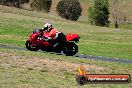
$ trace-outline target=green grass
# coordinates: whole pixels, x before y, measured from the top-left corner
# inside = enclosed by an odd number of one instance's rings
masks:
[[[81,38],[79,44],[78,42],[79,49],[79,53],[84,54],[96,56],[101,56],[108,57],[119,58],[132,59],[132,41],[132,30],[126,29],[118,29],[105,27],[91,26],[87,24],[83,23],[67,21],[60,18],[56,18],[55,16],[51,16],[51,17],[48,15],[40,13],[38,16],[39,12],[33,12],[33,14],[32,15],[30,10],[30,12],[23,10],[16,9],[14,8],[11,10],[13,10],[12,13],[10,8],[5,7],[5,10],[2,10],[0,14],[1,14],[0,17],[1,22],[0,25],[0,43],[3,44],[10,44],[12,45],[25,47],[25,41],[27,40],[28,36],[32,31],[35,28],[42,28],[44,20],[45,21],[49,16],[49,22],[52,22],[54,27],[61,31],[65,33],[77,33],[79,34]],[[9,9],[10,9],[9,13],[7,13],[5,12]],[[7,15],[11,15],[12,16],[7,16]],[[39,17],[41,16],[42,18]]]
[[[119,23],[119,28],[124,29],[128,29],[132,30],[132,23],[121,23],[120,25]],[[113,28],[114,28],[114,24],[111,24],[110,27]]]
[[[128,23],[124,24],[121,24],[119,28],[130,29],[132,29],[132,23],[126,24]]]
[[[66,84],[71,84],[72,87],[72,85],[75,86],[75,82],[73,77],[71,78],[64,79],[64,78],[57,76],[54,74],[52,74],[48,72],[42,72],[38,70],[32,70],[21,68],[8,67],[4,67],[0,66],[0,72],[1,70],[0,77],[0,81],[1,79],[0,85],[1,83],[0,87],[3,88],[9,88],[7,87],[14,88],[35,88],[39,87],[50,88],[56,87],[55,88],[69,87],[70,86]]]
[[[62,62],[62,61],[74,64],[83,65],[89,65],[87,69],[86,67],[87,73],[100,74],[130,74],[132,77],[132,66],[131,64],[127,64],[114,62],[106,62],[98,60],[81,59],[79,58],[61,55],[57,55],[46,53],[34,52],[26,51],[22,51],[10,49],[4,49],[0,48],[0,88],[130,88],[132,87],[132,83],[128,84],[92,84],[81,86],[78,85],[75,80],[75,77],[77,73],[74,69],[76,69],[74,66],[70,68]],[[77,33],[79,34],[81,38],[79,44],[78,42],[79,49],[79,53],[84,54],[96,56],[103,56],[108,57],[119,58],[132,59],[132,34],[131,25],[129,25],[130,27],[126,29],[119,28],[119,29],[103,27],[93,26],[87,24],[79,21],[77,22],[73,22],[65,20],[55,16],[34,11],[28,11],[20,9],[13,8],[2,6],[0,6],[0,44],[9,44],[14,46],[18,46],[25,47],[25,42],[28,38],[28,34],[31,33],[34,28],[40,28],[43,26],[43,22],[47,21],[52,22],[54,27],[61,31],[65,33]],[[52,72],[53,68],[48,69],[48,66],[53,65],[54,65],[54,63],[46,65],[42,62],[41,62],[36,65],[34,61],[35,57],[36,58],[35,62],[36,61],[48,59],[50,60],[57,61],[57,63],[61,63],[66,67],[64,68],[60,66],[60,69],[56,71]],[[102,66],[103,70],[98,70],[97,68]],[[87,0],[83,0],[83,2],[87,2]],[[59,64],[55,66],[55,67],[59,65]]]
[[[132,75],[132,65],[130,64],[126,64],[111,62],[105,62],[96,60],[96,61],[89,60],[72,57],[63,56],[46,53],[34,52],[27,51],[23,51],[8,49],[0,49],[0,53],[1,52],[3,52],[3,54],[1,53],[0,58],[0,82],[1,85],[0,86],[2,88],[26,88],[39,88],[37,87],[46,88],[88,88],[122,88],[126,87],[127,88],[131,88],[131,83],[129,84],[90,84],[82,86],[79,86],[76,82],[75,77],[77,73],[75,70],[69,70],[69,68],[63,68],[53,72],[50,70],[54,70],[53,68],[49,69],[46,68],[45,65],[42,65],[41,67],[42,62],[37,64],[33,64],[38,60],[43,61],[41,60],[47,59],[54,60],[59,62],[64,61],[71,63],[73,63],[85,65],[89,65],[89,67],[84,69],[88,70],[87,71],[87,73],[100,74],[128,74]],[[105,69],[101,70],[97,70],[96,68],[93,68],[93,66],[98,67],[102,67]],[[8,53],[9,54],[5,56],[7,57],[2,56],[6,53]],[[36,61],[32,62],[35,57],[36,59]],[[49,63],[48,66],[53,65]],[[77,68],[73,68],[71,69],[75,69]]]

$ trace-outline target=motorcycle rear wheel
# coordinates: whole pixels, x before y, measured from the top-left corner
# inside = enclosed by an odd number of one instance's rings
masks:
[[[27,39],[25,46],[26,44],[26,48],[31,51],[38,51],[39,49],[39,47],[35,45],[36,46],[31,46],[32,42],[28,40]]]
[[[65,56],[71,56],[75,55],[78,51],[78,46],[73,42],[67,42],[63,52],[65,52],[63,53],[67,55]]]

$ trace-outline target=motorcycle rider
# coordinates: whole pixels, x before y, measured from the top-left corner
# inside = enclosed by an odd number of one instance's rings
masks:
[[[58,32],[59,34],[58,30],[52,27],[52,24],[48,23],[47,23],[45,24],[44,25],[43,32],[45,33],[46,32],[50,33],[49,34],[48,38],[46,39],[47,41],[52,39],[56,39],[58,36]]]
[[[46,38],[43,39],[46,41],[48,41],[53,44],[53,47],[55,47],[59,44],[57,43],[63,43],[63,41],[67,41],[65,39],[65,35],[61,32],[60,32],[56,29],[51,26],[53,25],[49,23],[45,23],[47,24],[44,24],[44,28],[43,29],[44,33],[47,32],[49,33],[49,36]]]

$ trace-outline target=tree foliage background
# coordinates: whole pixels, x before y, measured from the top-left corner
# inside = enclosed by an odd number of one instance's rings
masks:
[[[82,9],[79,1],[77,0],[63,0],[59,1],[59,2],[57,6],[56,10],[59,16],[61,16],[61,17],[66,19],[69,20],[76,21],[81,15]]]
[[[107,0],[95,0],[94,5],[88,9],[88,14],[90,23],[94,25],[101,26],[109,26],[109,22],[110,23],[108,20],[109,16],[110,13],[109,12],[109,1]]]
[[[30,4],[33,9],[40,11],[49,12],[51,7],[52,1],[53,0],[30,0]]]

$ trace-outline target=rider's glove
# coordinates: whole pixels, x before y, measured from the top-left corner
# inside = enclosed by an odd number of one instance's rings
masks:
[[[41,39],[43,38],[39,37],[36,39],[43,40]]]
[[[47,41],[47,42],[51,40],[50,38],[44,38],[43,36],[42,40]]]
[[[47,41],[47,38],[43,37],[42,36],[42,40]]]

